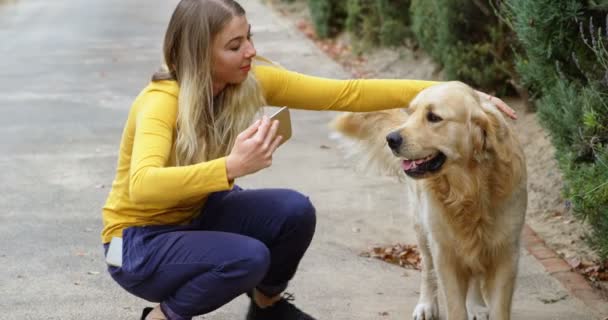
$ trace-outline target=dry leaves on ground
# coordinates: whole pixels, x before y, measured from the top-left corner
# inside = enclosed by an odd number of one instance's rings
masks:
[[[608,259],[602,263],[582,261],[577,258],[568,260],[568,262],[572,268],[583,275],[587,278],[592,281],[608,281]]]
[[[582,261],[578,258],[568,259],[568,262],[573,269],[573,270],[582,275],[588,280],[591,286],[599,290],[600,295],[607,299],[608,299],[608,260],[601,262],[594,262]]]
[[[374,247],[367,252],[361,253],[361,256],[379,259],[389,263],[398,265],[407,269],[421,270],[421,258],[418,249],[416,245],[410,245],[394,244],[396,245]]]

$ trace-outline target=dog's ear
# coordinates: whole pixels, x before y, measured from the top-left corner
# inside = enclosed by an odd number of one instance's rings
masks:
[[[476,112],[472,115],[471,120],[472,127],[471,128],[471,136],[474,154],[476,160],[480,161],[477,157],[481,155],[485,151],[486,147],[487,132],[488,124],[488,120],[486,115],[482,112]]]
[[[504,143],[509,135],[508,125],[504,117],[498,109],[492,104],[485,101],[480,101],[480,108],[474,111],[471,117],[473,126],[472,130],[473,140],[473,144],[475,155],[480,155],[486,152],[495,152],[499,157],[503,155],[504,149]]]

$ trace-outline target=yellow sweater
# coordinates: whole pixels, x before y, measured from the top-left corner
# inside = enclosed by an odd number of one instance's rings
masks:
[[[182,167],[172,167],[170,158],[178,106],[177,100],[179,88],[175,81],[151,82],[134,101],[122,135],[116,176],[103,210],[102,243],[108,243],[113,236],[122,236],[122,229],[132,226],[185,224],[190,222],[199,212],[209,194],[231,188],[226,175],[225,157],[210,161]],[[253,70],[269,105],[314,110],[334,110],[360,112],[402,107],[406,106],[417,93],[436,82],[408,80],[334,80],[308,76],[270,66],[257,66]]]

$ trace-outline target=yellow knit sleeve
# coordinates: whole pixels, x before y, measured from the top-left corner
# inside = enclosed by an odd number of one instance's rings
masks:
[[[173,137],[177,113],[177,104],[174,97],[162,92],[147,92],[142,99],[137,115],[130,169],[129,194],[131,201],[135,203],[164,203],[172,201],[177,201],[231,188],[226,171],[226,159],[222,158],[189,166],[171,167],[167,165],[172,151]]]
[[[315,110],[327,110],[361,112],[375,111],[394,108],[407,107],[410,101],[423,89],[438,83],[433,81],[374,79],[338,80],[309,76],[271,66],[256,66],[254,70],[256,78],[260,84],[268,104],[275,106],[287,106],[293,108]]]

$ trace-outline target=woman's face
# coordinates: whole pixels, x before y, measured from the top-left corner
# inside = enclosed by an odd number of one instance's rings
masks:
[[[214,94],[218,93],[228,84],[237,84],[243,82],[251,68],[252,59],[256,56],[256,51],[251,40],[250,26],[245,16],[234,16],[229,23],[216,35],[212,45],[212,75],[214,87]]]

